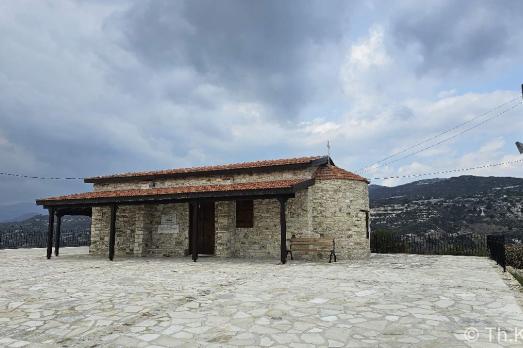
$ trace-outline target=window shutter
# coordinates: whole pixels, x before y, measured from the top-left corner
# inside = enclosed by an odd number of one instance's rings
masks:
[[[253,200],[236,200],[236,228],[253,228]]]

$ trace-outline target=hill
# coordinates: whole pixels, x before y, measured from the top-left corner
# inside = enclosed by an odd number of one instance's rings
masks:
[[[372,218],[371,226],[373,230],[385,230],[400,233],[425,234],[460,234],[472,232],[481,233],[504,233],[516,239],[523,239],[523,179],[508,177],[483,177],[467,175],[445,179],[431,179],[417,181],[394,187],[388,187],[376,185],[370,185],[369,189]]]
[[[34,202],[25,202],[21,203],[9,204],[4,204],[0,205],[0,223],[4,222],[8,222],[21,221],[44,212],[42,208],[35,205]]]
[[[10,230],[17,229],[32,230],[36,230],[47,231],[48,223],[48,215],[44,215],[38,214],[22,220],[23,221],[10,222],[6,222],[0,223],[0,231]],[[85,216],[62,216],[62,230],[90,230],[90,218]]]
[[[14,222],[0,223],[0,249],[7,248],[14,248],[45,247],[47,242],[48,215],[36,215],[22,221]],[[61,241],[62,246],[74,246],[89,245],[90,225],[90,218],[83,216],[65,216],[62,218]]]

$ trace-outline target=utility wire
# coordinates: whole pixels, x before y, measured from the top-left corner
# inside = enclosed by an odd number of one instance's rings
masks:
[[[511,164],[519,163],[523,162],[523,159],[519,159],[521,160],[508,161],[491,164],[487,164],[479,166],[473,167],[453,169],[446,170],[427,173],[415,174],[411,174],[398,176],[380,177],[375,177],[370,180],[379,180],[394,179],[416,177],[443,174],[466,171],[494,167]],[[0,175],[34,179],[51,180],[82,180],[85,178],[75,177],[49,177],[31,176],[19,174],[8,173],[0,172]]]
[[[473,167],[453,169],[446,170],[427,173],[415,174],[404,175],[384,177],[379,177],[373,178],[370,180],[380,180],[393,179],[410,178],[417,177],[428,176],[458,172],[470,171],[472,170],[488,168],[523,162],[523,159],[519,159],[521,160],[508,161],[491,164],[487,164],[479,166]]]
[[[443,131],[435,135],[425,139],[413,145],[409,146],[390,155],[384,158],[359,169],[358,171],[367,171],[371,167],[375,165],[386,161],[390,159],[406,152],[421,145],[453,131],[465,125],[475,121],[490,113],[507,105],[519,99],[519,97],[516,97],[508,101],[498,105],[491,109],[469,120],[456,125],[453,127]]]
[[[379,180],[396,179],[418,177],[435,175],[444,174],[474,170],[494,167],[511,164],[519,163],[523,162],[523,159],[519,159],[521,160],[508,161],[491,164],[485,164],[480,166],[464,168],[452,169],[446,170],[427,173],[402,175],[396,176],[380,177],[376,177],[370,179],[372,180]],[[33,176],[18,174],[0,172],[0,175],[7,176],[11,176],[15,177],[24,178],[46,180],[82,180],[85,178],[77,177],[49,177]]]
[[[5,176],[9,176],[23,178],[35,179],[46,180],[84,180],[84,178],[80,177],[52,177],[32,176],[12,173],[0,172],[0,175]]]
[[[456,138],[461,135],[482,125],[490,121],[495,118],[500,117],[510,111],[522,105],[521,103],[517,103],[509,108],[482,121],[453,135],[435,143],[408,154],[392,160],[381,164],[377,166],[373,167],[373,169],[381,167],[401,160],[412,156],[424,151],[435,147],[443,143]]]

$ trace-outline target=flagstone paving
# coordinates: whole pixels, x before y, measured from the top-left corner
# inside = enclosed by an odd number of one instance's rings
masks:
[[[373,255],[369,260],[339,262],[335,264],[292,262],[280,266],[274,260],[256,261],[232,259],[202,258],[195,264],[188,258],[116,258],[114,262],[87,255],[87,248],[63,248],[61,256],[46,260],[44,249],[0,250],[0,346],[125,347],[261,346],[268,347],[482,347],[523,346],[523,332],[518,343],[514,335],[523,329],[523,313],[513,290],[509,289],[499,269],[489,259],[474,257],[403,255]],[[497,328],[503,331],[497,340]]]

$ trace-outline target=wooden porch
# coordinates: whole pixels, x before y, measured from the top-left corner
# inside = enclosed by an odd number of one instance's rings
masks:
[[[49,219],[47,245],[47,259],[52,258],[53,236],[56,223],[55,256],[59,256],[61,219],[65,215],[86,215],[91,216],[93,207],[110,206],[110,220],[108,254],[110,260],[114,260],[115,252],[117,213],[120,205],[152,204],[188,203],[191,211],[190,234],[190,248],[193,262],[197,261],[200,251],[198,247],[202,232],[202,220],[198,218],[204,211],[206,205],[219,201],[273,199],[277,200],[279,204],[280,242],[280,262],[285,265],[287,258],[287,234],[286,207],[288,199],[295,197],[295,192],[306,188],[313,184],[313,180],[283,180],[261,183],[245,184],[245,189],[241,189],[243,184],[219,185],[210,186],[197,192],[191,186],[183,187],[160,189],[147,189],[124,191],[107,191],[93,192],[38,200],[37,204],[42,205],[49,210]]]

